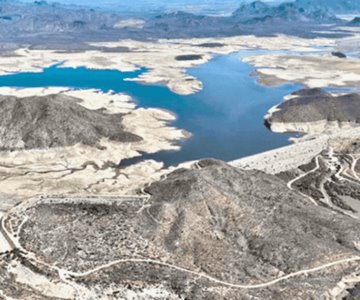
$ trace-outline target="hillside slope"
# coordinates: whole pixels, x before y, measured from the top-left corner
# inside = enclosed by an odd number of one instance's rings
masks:
[[[69,146],[79,143],[90,145],[96,145],[103,138],[121,142],[129,142],[140,141],[141,138],[131,133],[125,132],[121,124],[122,115],[118,114],[106,114],[100,111],[90,110],[78,104],[78,99],[58,94],[59,95],[53,95],[38,97],[19,98],[10,96],[0,96],[0,111],[1,115],[0,124],[0,150],[36,149]]]

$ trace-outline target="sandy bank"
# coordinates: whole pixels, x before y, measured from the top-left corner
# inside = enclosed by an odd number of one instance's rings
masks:
[[[316,155],[327,149],[332,140],[341,138],[342,139],[357,139],[360,135],[360,127],[355,127],[353,128],[337,130],[326,134],[324,133],[306,136],[305,138],[296,140],[294,144],[255,155],[230,162],[233,166],[245,169],[255,169],[263,171],[270,174],[275,174],[296,168],[311,161]]]
[[[333,121],[321,120],[314,122],[285,123],[275,122],[271,123],[271,131],[279,133],[293,132],[304,133],[312,135],[315,134],[328,133],[332,133],[336,131],[350,129],[360,125],[354,122],[341,122]]]
[[[148,72],[133,80],[151,84],[165,84],[174,92],[185,95],[201,90],[202,86],[200,81],[186,73],[186,69],[206,63],[215,55],[224,55],[242,50],[260,49],[275,50],[286,50],[307,52],[316,51],[314,46],[333,46],[335,41],[328,39],[303,39],[281,35],[274,37],[266,37],[245,36],[216,38],[217,47],[207,47],[202,45],[214,43],[214,38],[165,40],[155,41],[144,41],[124,40],[113,42],[90,44],[101,49],[107,48],[107,51],[88,51],[73,53],[68,53],[53,51],[22,49],[15,51],[14,56],[0,57],[0,74],[23,72],[39,72],[44,68],[60,63],[65,67],[79,67],[84,66],[91,69],[114,69],[122,71],[134,71],[140,66],[148,68]],[[175,58],[182,55],[193,55],[201,57],[201,59],[191,60],[179,60]],[[129,49],[128,51],[117,51],[118,47]]]
[[[254,169],[260,170],[270,174],[275,174],[296,168],[311,161],[314,157],[322,151],[327,148],[328,142],[328,138],[324,136],[316,139],[291,145],[244,158],[230,162],[231,165],[247,170]]]
[[[298,56],[276,55],[261,55],[248,57],[244,60],[255,66],[260,77],[260,82],[266,85],[272,86],[289,82],[299,82],[304,84],[310,88],[319,88],[332,86],[335,87],[349,87],[358,86],[360,82],[360,61],[355,59],[343,59],[332,56]]]
[[[187,133],[182,130],[171,127],[168,123],[176,118],[172,113],[157,109],[136,108],[130,97],[122,94],[105,93],[95,90],[70,90],[65,88],[29,89],[22,89],[0,88],[0,94],[22,97],[60,93],[76,97],[84,107],[95,110],[102,109],[107,113],[126,113],[122,122],[125,129],[142,137],[141,142],[123,143],[102,139],[96,147],[79,144],[72,146],[47,149],[39,149],[2,152],[0,156],[0,189],[10,194],[26,197],[44,193],[74,193],[83,192],[88,193],[95,192],[125,194],[132,191],[142,185],[163,167],[162,163],[151,161],[145,161],[123,169],[114,168],[121,160],[137,156],[142,152],[153,153],[163,150],[177,150],[176,141],[186,137]]]

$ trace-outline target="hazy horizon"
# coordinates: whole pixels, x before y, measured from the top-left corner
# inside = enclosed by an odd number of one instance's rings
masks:
[[[126,0],[116,0],[94,1],[89,2],[88,0],[47,0],[48,3],[58,3],[67,5],[88,6],[86,7],[128,12],[135,12],[147,14],[152,12],[163,11],[167,12],[172,11],[182,10],[195,13],[221,14],[229,14],[241,5],[241,3],[252,2],[255,0],[179,0],[137,0],[136,3],[132,3]],[[274,3],[285,2],[285,0],[262,0],[263,2]],[[31,3],[35,0],[18,0],[21,2]]]

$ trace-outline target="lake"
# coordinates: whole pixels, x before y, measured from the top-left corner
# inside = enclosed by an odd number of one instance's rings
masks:
[[[134,72],[122,72],[115,70],[96,70],[84,68],[63,68],[59,65],[44,69],[41,73],[22,73],[0,76],[0,86],[19,87],[69,87],[77,89],[83,89],[88,88],[125,93],[133,97],[139,107],[153,107],[165,109],[174,112],[178,119],[171,124],[192,134],[191,138],[180,142],[181,151],[161,152],[126,161],[126,165],[142,159],[153,159],[164,162],[168,166],[191,160],[212,157],[228,161],[255,154],[289,144],[289,135],[272,133],[265,127],[263,118],[268,109],[282,101],[283,97],[302,87],[298,84],[288,84],[269,88],[256,83],[257,78],[249,75],[254,71],[252,66],[241,61],[241,57],[250,53],[246,52],[223,56],[217,56],[209,62],[198,67],[188,70],[188,73],[200,79],[203,83],[203,90],[195,94],[188,96],[177,95],[164,86],[160,85],[149,85],[123,80],[127,78],[134,78],[146,71],[144,68]]]

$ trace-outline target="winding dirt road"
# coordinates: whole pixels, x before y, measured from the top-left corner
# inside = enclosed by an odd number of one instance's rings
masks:
[[[303,178],[307,176],[312,173],[316,172],[320,167],[319,160],[319,155],[315,157],[315,161],[316,165],[313,169],[305,173],[304,173],[293,179],[287,183],[287,187],[291,190],[295,191],[295,190],[292,186],[294,183]],[[304,197],[310,200],[314,205],[318,206],[318,203],[311,197],[301,192],[296,190],[299,193]]]

